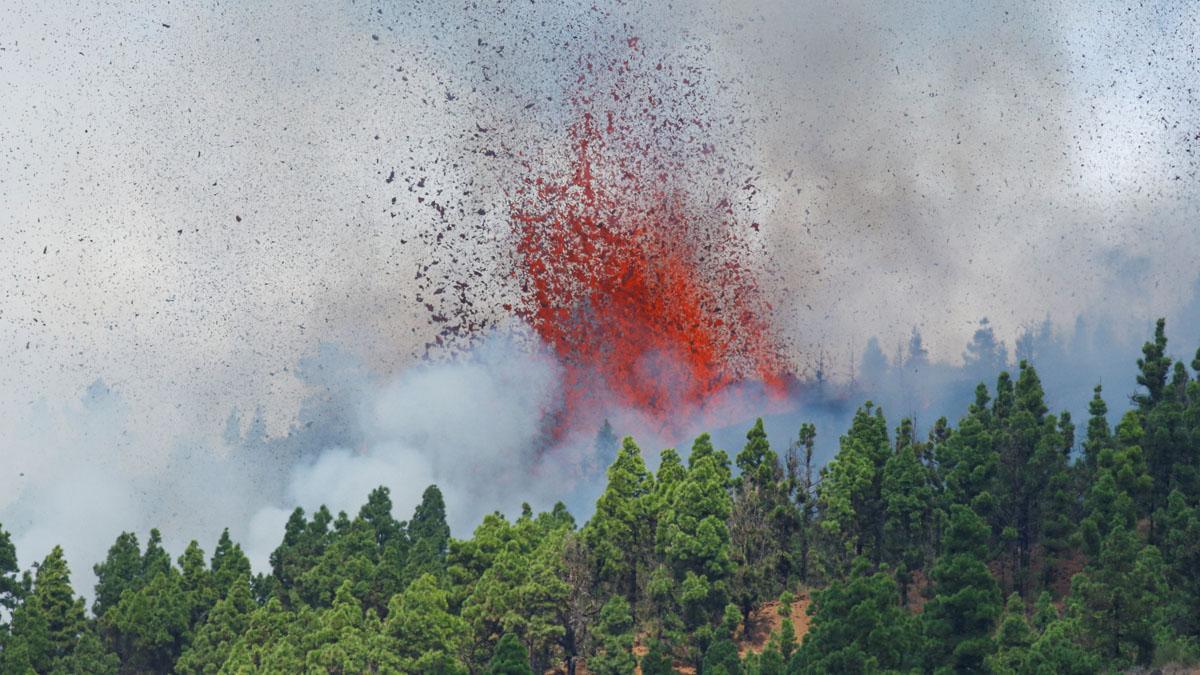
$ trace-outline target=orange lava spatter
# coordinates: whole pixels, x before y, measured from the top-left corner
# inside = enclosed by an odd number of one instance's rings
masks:
[[[711,154],[705,123],[660,111],[652,94],[642,98],[636,72],[626,59],[605,68],[608,84],[599,88],[588,65],[573,103],[579,118],[568,128],[573,154],[559,169],[548,168],[548,162],[525,162],[526,175],[514,195],[511,216],[516,247],[515,273],[522,293],[517,311],[555,352],[565,367],[563,425],[573,426],[608,402],[637,410],[669,429],[676,414],[696,415],[712,399],[742,382],[763,383],[769,391],[781,392],[786,371],[778,339],[771,325],[771,308],[759,289],[749,261],[751,245],[726,198],[701,200],[691,197],[689,169],[705,169],[691,160]],[[628,44],[636,59],[637,40]]]

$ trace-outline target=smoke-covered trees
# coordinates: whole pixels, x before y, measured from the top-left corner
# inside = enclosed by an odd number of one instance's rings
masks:
[[[702,433],[687,454],[665,449],[652,475],[636,443],[627,437],[613,456],[595,512],[581,528],[561,503],[541,514],[526,505],[515,521],[494,512],[463,540],[450,536],[442,493],[431,485],[408,521],[397,520],[388,488],[372,490],[356,514],[295,510],[265,571],[256,575],[239,545],[223,531],[210,557],[193,541],[173,560],[156,529],[149,532],[143,549],[134,533],[121,533],[94,570],[97,578],[91,614],[73,589],[61,547],[22,574],[10,536],[0,527],[0,673],[288,672],[510,673],[571,672],[582,663],[592,673],[663,673],[686,667],[705,673],[944,672],[1081,673],[1200,661],[1200,379],[1200,352],[1191,363],[1171,359],[1161,323],[1143,351],[1134,404],[1110,425],[1110,409],[1097,386],[1078,453],[1073,420],[1050,409],[1036,369],[1022,362],[1015,376],[991,372],[956,426],[939,419],[923,440],[909,419],[892,428],[881,409],[869,402],[859,408],[831,460],[814,480],[816,428],[805,423],[783,459],[771,448],[763,421],[755,421],[734,460]],[[979,368],[1002,361],[1002,347],[983,325],[969,355]],[[810,622],[792,623],[795,602],[808,602]],[[765,629],[763,616],[784,615]]]

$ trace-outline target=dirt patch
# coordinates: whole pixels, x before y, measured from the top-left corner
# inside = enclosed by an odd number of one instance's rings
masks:
[[[743,658],[749,653],[761,653],[769,641],[772,634],[781,629],[783,618],[779,612],[780,602],[770,601],[752,611],[749,618],[741,628],[741,637],[738,642],[739,654]],[[791,604],[789,615],[795,632],[796,643],[799,644],[808,630],[810,618],[807,612],[811,599],[805,594]]]
[[[749,620],[740,627],[737,644],[740,657],[744,658],[749,653],[761,653],[767,645],[771,636],[781,628],[783,618],[779,613],[780,602],[770,601],[752,611]],[[793,625],[797,646],[802,641],[809,628],[810,618],[807,612],[810,602],[809,596],[805,593],[792,603],[789,615]],[[638,635],[632,652],[640,660],[648,651],[645,635]],[[676,662],[674,670],[681,675],[695,675],[696,669]],[[576,664],[576,675],[587,675],[588,671],[582,659]],[[546,675],[565,675],[566,671],[565,667],[555,667]],[[635,670],[635,675],[641,675],[640,663]]]

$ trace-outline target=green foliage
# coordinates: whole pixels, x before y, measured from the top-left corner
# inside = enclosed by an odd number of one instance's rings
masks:
[[[1071,615],[1079,619],[1079,625],[1087,639],[1106,660],[1121,666],[1150,664],[1155,646],[1155,627],[1161,619],[1166,599],[1165,569],[1157,547],[1142,544],[1135,532],[1126,523],[1116,520],[1102,542],[1098,558],[1092,562],[1084,572],[1075,576],[1072,582]]]
[[[534,664],[545,665],[555,647],[567,632],[563,610],[571,589],[562,578],[563,550],[568,529],[560,525],[551,529],[524,516],[515,526],[515,537],[498,553],[489,568],[484,572],[463,604],[462,615],[471,625],[479,641],[487,643],[489,636],[503,634],[516,635],[526,647]]]
[[[749,655],[743,666],[743,671],[749,675],[784,675],[786,671],[786,660],[779,650],[772,644],[767,646],[762,653],[756,655]]]
[[[1096,387],[1081,453],[1073,464],[1076,429],[1070,415],[1050,413],[1036,370],[1022,362],[1016,379],[1000,372],[992,398],[983,384],[956,428],[940,418],[922,441],[912,421],[902,419],[891,442],[883,413],[869,402],[859,409],[819,481],[812,478],[816,428],[806,423],[782,459],[772,450],[762,420],[755,422],[734,462],[702,433],[684,462],[674,449],[664,450],[652,476],[632,438],[617,446],[609,426],[598,440],[608,466],[606,487],[582,531],[561,503],[538,515],[526,504],[515,521],[492,513],[465,539],[452,539],[440,489],[427,487],[409,522],[396,520],[388,488],[373,490],[357,514],[293,511],[266,573],[254,575],[243,549],[223,531],[209,560],[195,541],[173,562],[154,529],[142,549],[134,533],[121,533],[98,565],[93,618],[73,591],[61,548],[21,573],[10,536],[0,528],[0,672],[27,673],[536,673],[580,666],[596,674],[669,673],[676,663],[708,673],[939,672],[1082,673],[1195,664],[1200,656],[1200,379],[1168,355],[1161,321],[1141,358],[1135,406],[1110,430],[1107,405]],[[782,624],[759,653],[746,649],[765,600],[779,597]],[[982,372],[1007,360],[989,327],[982,325],[968,357]],[[797,587],[811,595],[811,625],[799,646],[789,612]],[[1066,575],[1084,565],[1065,595]]]
[[[844,578],[849,571],[851,561],[862,555],[877,565],[882,559],[882,550],[885,508],[882,496],[882,470],[891,454],[887,433],[887,425],[881,409],[874,409],[872,402],[867,402],[855,415],[850,430],[841,438],[839,453],[822,472],[822,479],[818,487],[818,507],[821,513],[820,527],[828,542],[826,569],[835,578]]]
[[[613,595],[601,610],[599,621],[595,629],[595,635],[600,646],[595,656],[588,661],[589,671],[601,675],[629,675],[634,672],[637,662],[633,654],[634,634],[634,624],[628,602],[620,595]]]
[[[1170,588],[1169,599],[1172,606],[1171,614],[1171,626],[1177,634],[1185,636],[1200,636],[1200,543],[1200,509],[1188,505],[1182,492],[1175,490],[1169,495],[1166,510],[1161,519],[1161,548],[1166,566],[1167,580]]]
[[[789,664],[789,671],[801,673],[827,673],[832,672],[861,673],[885,670],[905,670],[918,666],[920,652],[913,649],[917,636],[912,616],[899,605],[897,584],[891,576],[882,572],[868,574],[868,561],[859,558],[846,582],[834,584],[815,594],[810,611],[812,618],[808,634]]]
[[[705,653],[701,672],[707,675],[740,675],[742,671],[741,663],[736,646],[731,639],[726,637],[714,641],[709,647]]]
[[[11,535],[0,526],[0,610],[13,610],[25,593],[18,574],[18,564],[16,550],[11,540]],[[0,632],[4,625],[0,619]]]
[[[1024,672],[1029,666],[1029,648],[1037,636],[1025,615],[1025,604],[1019,594],[1013,593],[1008,599],[994,638],[997,651],[986,658],[987,671],[999,674]]]
[[[682,477],[674,480],[674,486],[666,496],[657,518],[656,552],[660,555],[665,566],[662,573],[655,577],[654,591],[661,611],[681,614],[687,631],[718,622],[730,595],[729,586],[734,567],[730,549],[730,535],[727,522],[733,509],[726,473],[717,454],[693,449],[692,462]]]
[[[923,567],[926,559],[927,538],[933,518],[934,496],[928,473],[917,456],[918,447],[911,440],[911,422],[905,419],[897,438],[898,449],[885,463],[882,474],[880,492],[884,510],[884,545],[882,553],[882,560],[897,567],[902,597],[907,604],[908,586],[911,580],[909,572]]]
[[[255,607],[247,575],[231,583],[224,598],[216,604],[208,614],[206,620],[199,628],[189,647],[183,652],[175,666],[176,672],[183,674],[209,675],[219,672],[226,660],[233,645],[242,634]]]
[[[424,492],[422,498],[407,526],[408,544],[408,554],[405,573],[405,579],[415,579],[423,574],[440,574],[444,569],[450,538],[450,530],[446,520],[445,505],[442,493],[436,485],[430,485]]]
[[[652,522],[648,508],[653,490],[653,480],[646,468],[640,450],[631,438],[626,438],[616,460],[608,470],[608,485],[596,504],[596,512],[583,531],[583,537],[594,557],[596,580],[623,594],[629,602],[638,600],[640,575],[647,573],[647,563],[653,539],[648,529]]]
[[[111,608],[116,606],[122,594],[126,589],[135,590],[140,587],[143,576],[141,554],[136,534],[128,532],[122,532],[109,550],[105,561],[92,567],[97,578],[93,608],[96,616],[102,616]]]
[[[435,577],[427,572],[412,582],[403,593],[395,595],[390,602],[388,617],[383,629],[392,640],[400,660],[399,667],[406,672],[422,672],[453,673],[466,671],[466,665],[459,660],[470,634],[470,627],[464,619],[449,612],[449,594],[440,588]]]
[[[110,645],[121,658],[122,663],[139,672],[166,672],[170,670],[186,644],[190,626],[190,606],[183,590],[182,575],[168,563],[168,567],[159,571],[143,586],[135,591],[129,590],[123,593],[117,606],[109,610],[100,621],[101,630]]]
[[[646,653],[640,661],[641,675],[673,675],[675,672],[669,651],[659,640],[651,642]]]
[[[485,671],[486,675],[534,675],[529,665],[527,653],[515,636],[506,633],[497,643],[494,655]]]
[[[219,597],[223,597],[234,584],[251,575],[251,568],[250,563],[240,546],[231,540],[228,529],[224,529],[219,539],[210,564],[212,587]]]
[[[740,473],[734,483],[735,497],[729,519],[729,533],[731,556],[734,563],[732,594],[743,614],[747,616],[752,607],[779,594],[792,572],[794,565],[790,557],[791,544],[799,528],[799,513],[791,499],[789,485],[777,454],[769,446],[762,419],[758,418],[747,434],[747,443],[735,460]]]
[[[38,565],[30,593],[13,612],[9,634],[4,639],[0,662],[4,672],[48,672],[61,671],[66,664],[71,663],[81,639],[90,630],[86,620],[83,599],[76,597],[70,583],[70,574],[61,548],[56,546],[46,558]]]
[[[1001,610],[1001,598],[998,586],[985,564],[988,532],[986,525],[981,518],[965,506],[956,505],[952,508],[945,538],[945,552],[932,571],[935,594],[920,617],[927,644],[926,661],[933,670],[944,668],[967,672],[981,670],[985,659],[996,649],[991,635]]]

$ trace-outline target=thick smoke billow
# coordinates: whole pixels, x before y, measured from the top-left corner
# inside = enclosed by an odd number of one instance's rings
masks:
[[[390,488],[399,518],[411,513],[426,485],[437,483],[446,495],[449,519],[455,532],[466,533],[492,510],[515,511],[524,500],[543,508],[566,496],[580,473],[565,466],[581,459],[562,452],[543,462],[541,434],[546,414],[557,406],[559,367],[554,360],[515,335],[499,332],[489,335],[460,359],[449,363],[415,365],[395,379],[372,389],[363,401],[362,442],[358,447],[330,447],[298,460],[287,475],[281,501],[262,510],[252,520],[252,526],[277,534],[293,504],[311,511],[324,504],[334,511],[356,512],[368,491],[381,484]]]
[[[561,499],[572,501],[576,482],[594,477],[593,440],[559,447],[550,455],[542,435],[546,416],[558,404],[559,365],[519,329],[490,334],[454,362],[417,364],[391,379],[367,375],[340,351],[327,347],[296,368],[309,392],[298,421],[285,435],[268,436],[259,415],[244,424],[235,410],[227,421],[221,447],[179,439],[165,458],[158,459],[150,442],[128,435],[129,405],[103,383],[95,383],[79,402],[57,408],[41,401],[29,407],[27,415],[6,419],[5,465],[18,471],[2,473],[0,523],[14,533],[23,563],[31,563],[56,544],[63,544],[77,577],[84,580],[119,532],[160,527],[170,548],[179,551],[193,536],[210,548],[223,527],[229,527],[260,568],[279,541],[287,516],[296,505],[311,511],[322,505],[354,514],[372,488],[382,485],[390,489],[398,518],[411,514],[426,486],[437,483],[446,495],[449,519],[456,534],[466,534],[489,511],[519,512],[522,501],[544,509]]]

